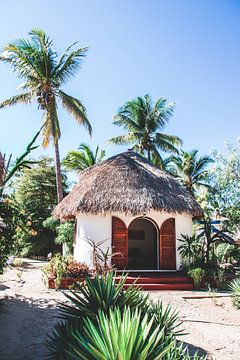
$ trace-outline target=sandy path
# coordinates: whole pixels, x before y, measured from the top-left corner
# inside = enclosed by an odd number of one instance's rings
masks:
[[[47,334],[51,332],[53,325],[57,320],[58,311],[55,302],[64,300],[64,296],[61,292],[47,289],[43,283],[40,267],[44,266],[42,262],[25,260],[25,266],[22,271],[15,269],[7,269],[0,280],[0,360],[33,360],[44,359],[47,353],[44,344]],[[182,338],[185,342],[202,351],[209,354],[209,359],[222,360],[236,360],[240,359],[240,311],[233,309],[230,298],[222,297],[215,300],[210,298],[204,299],[183,299],[185,297],[199,294],[195,292],[185,291],[178,292],[176,291],[158,291],[149,293],[154,301],[163,300],[165,304],[170,303],[179,311],[180,318],[183,320],[183,326],[189,334]]]

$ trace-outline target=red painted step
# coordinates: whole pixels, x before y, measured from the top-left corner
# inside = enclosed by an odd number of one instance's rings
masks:
[[[151,283],[158,284],[176,284],[183,283],[192,284],[192,280],[190,278],[181,276],[182,277],[178,276],[166,277],[167,276],[161,277],[139,277],[134,277],[128,276],[126,280],[126,284],[130,284],[134,282],[135,282],[138,284],[147,284]],[[116,280],[119,281],[120,279],[120,277],[116,277]]]
[[[140,287],[143,290],[193,290],[193,284],[189,283],[177,283],[179,284],[169,283],[163,284],[159,283],[155,283],[141,284],[141,283],[136,286]],[[129,287],[131,286],[131,284],[127,284],[123,286],[125,290]]]
[[[127,289],[131,284],[135,282],[137,286],[144,290],[193,290],[194,286],[193,285],[192,279],[186,276],[181,272],[147,272],[149,273],[143,272],[133,272],[128,274],[124,288]],[[119,281],[121,277],[120,271],[117,275],[116,280]]]

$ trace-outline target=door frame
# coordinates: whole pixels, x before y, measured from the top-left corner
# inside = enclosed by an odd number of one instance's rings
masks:
[[[160,232],[159,227],[155,221],[153,219],[146,216],[140,216],[135,218],[129,223],[129,224],[127,228],[127,246],[128,248],[129,241],[129,237],[128,232],[129,228],[134,221],[139,219],[146,220],[152,223],[155,227],[157,233],[156,236],[156,242],[157,260],[156,258],[157,265],[156,269],[150,270],[148,271],[155,271],[160,270]],[[136,270],[129,270],[132,271],[147,271],[143,269],[138,269]],[[128,261],[127,262],[128,264]]]

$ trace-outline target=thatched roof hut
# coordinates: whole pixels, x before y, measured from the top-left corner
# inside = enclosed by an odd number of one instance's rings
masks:
[[[79,213],[99,214],[112,213],[122,213],[128,215],[137,215],[147,213],[152,210],[160,212],[179,213],[186,213],[198,217],[202,215],[202,211],[199,205],[184,187],[183,188],[175,178],[151,164],[143,157],[132,151],[128,151],[112,157],[81,172],[79,176],[79,180],[78,184],[74,186],[72,190],[55,208],[53,214],[57,218],[64,220],[73,219]]]

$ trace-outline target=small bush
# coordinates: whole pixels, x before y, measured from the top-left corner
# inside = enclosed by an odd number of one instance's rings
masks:
[[[56,284],[58,288],[60,284],[63,277],[69,277],[78,278],[84,277],[90,274],[90,272],[89,267],[85,264],[79,263],[73,260],[72,256],[63,256],[60,254],[56,254],[51,260],[42,270],[44,274],[48,277],[50,275],[56,278]]]
[[[240,278],[237,278],[230,282],[230,284],[229,287],[232,292],[232,302],[234,306],[238,309],[240,309]]]
[[[227,279],[225,275],[225,270],[223,269],[219,269],[215,272],[214,277],[214,278],[216,285],[216,287],[219,289],[225,289],[225,287],[226,289]]]
[[[198,267],[199,268],[194,268],[188,271],[188,275],[193,279],[195,289],[200,289],[201,285],[201,282],[205,274],[205,271],[202,269]]]

